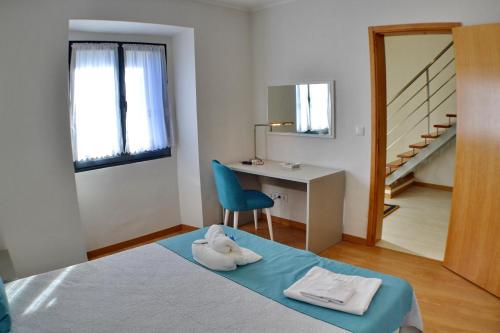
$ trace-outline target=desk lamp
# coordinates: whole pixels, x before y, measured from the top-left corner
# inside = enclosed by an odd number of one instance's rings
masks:
[[[263,165],[264,163],[262,159],[258,157],[257,158],[256,146],[256,142],[257,128],[260,127],[268,127],[272,132],[272,128],[277,127],[287,126],[291,126],[294,125],[294,122],[287,121],[285,122],[274,122],[263,124],[255,124],[254,127],[254,157],[252,160],[248,161],[244,161],[241,163],[246,164]]]

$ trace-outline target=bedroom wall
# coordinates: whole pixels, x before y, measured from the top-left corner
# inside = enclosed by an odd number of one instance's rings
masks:
[[[5,157],[0,164],[0,218],[4,240],[20,277],[85,261],[85,246],[78,205],[75,181],[72,164],[67,103],[67,60],[68,20],[73,19],[88,19],[144,22],[194,27],[195,41],[197,92],[196,100],[199,129],[201,185],[205,223],[217,221],[219,213],[208,162],[213,157],[229,160],[250,156],[252,147],[252,85],[248,78],[251,72],[249,14],[240,11],[182,0],[90,0],[86,1],[72,0],[8,0],[0,2],[0,39],[2,43],[0,60],[0,151]],[[163,177],[176,177],[172,170]]]
[[[5,249],[6,248],[5,243],[3,239],[3,234],[1,228],[1,224],[0,226],[0,250],[3,249]]]
[[[201,187],[199,155],[199,144],[196,90],[195,47],[194,36],[193,32],[190,28],[188,31],[179,32],[172,37],[174,58],[175,64],[174,69],[175,91],[176,119],[176,140],[175,144],[177,148],[177,172],[180,216],[183,224],[199,227],[203,226],[203,210],[201,198]]]
[[[419,182],[446,186],[450,187],[454,187],[455,160],[456,148],[456,140],[454,139],[446,144],[415,170],[415,180]]]
[[[311,80],[336,80],[336,123],[337,137],[333,140],[300,137],[268,136],[266,141],[259,146],[260,154],[276,160],[293,161],[346,169],[346,190],[344,216],[344,233],[366,238],[369,187],[370,161],[370,74],[367,27],[373,25],[424,22],[459,21],[468,24],[500,21],[500,4],[497,0],[469,1],[439,1],[423,0],[418,2],[382,0],[378,1],[318,0],[300,0],[260,11],[252,15],[252,21],[256,111],[258,121],[266,121],[267,86],[278,83]],[[366,127],[366,136],[355,136],[354,130],[358,124]]]

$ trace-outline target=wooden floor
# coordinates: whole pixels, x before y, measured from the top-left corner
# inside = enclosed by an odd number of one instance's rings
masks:
[[[460,333],[465,332],[488,333],[500,333],[500,299],[474,285],[443,267],[440,262],[425,258],[378,247],[368,247],[347,242],[342,242],[321,253],[322,256],[354,265],[406,279],[413,287],[419,303],[423,317],[425,332],[441,332]],[[305,231],[275,223],[273,227],[275,240],[291,246],[304,249],[305,245]],[[259,229],[255,232],[253,223],[242,226],[240,229],[268,238],[267,224],[263,221],[259,221]],[[178,234],[190,231],[190,229],[178,231]]]
[[[181,226],[180,230],[175,232],[170,233],[168,236],[154,237],[149,238],[147,241],[140,242],[136,242],[135,244],[127,246],[120,246],[120,248],[115,250],[109,250],[104,253],[98,255],[94,255],[91,257],[89,257],[89,260],[93,260],[101,258],[109,255],[127,250],[147,244],[156,242],[160,240],[178,235],[192,231],[196,229],[196,228],[191,227],[187,226]]]

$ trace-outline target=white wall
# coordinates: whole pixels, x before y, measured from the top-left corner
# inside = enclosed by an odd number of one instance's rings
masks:
[[[87,250],[92,250],[181,224],[180,218],[177,181],[176,164],[175,159],[164,158],[160,159],[78,173],[76,179],[78,198],[83,229],[86,237]]]
[[[5,249],[6,247],[4,240],[3,241],[3,236],[2,236],[3,234],[1,228],[1,224],[0,227],[0,249]]]
[[[247,13],[183,0],[90,0],[86,1],[72,0],[7,0],[0,3],[0,105],[0,151],[5,157],[0,165],[0,216],[2,235],[20,276],[49,270],[85,260],[85,248],[78,208],[75,180],[72,167],[67,102],[67,60],[68,20],[73,19],[88,19],[144,22],[193,27],[195,32],[197,92],[196,102],[199,121],[200,161],[201,184],[203,189],[203,200],[208,202],[204,211],[206,221],[216,221],[219,210],[216,205],[215,193],[208,162],[213,157],[230,160],[248,157],[251,151],[252,107],[252,86],[249,77],[251,71],[249,18]]]
[[[382,0],[378,1],[318,0],[300,0],[257,12],[252,17],[253,47],[257,121],[266,121],[266,102],[267,86],[276,83],[332,79],[336,79],[336,119],[337,139],[331,140],[297,137],[267,136],[267,146],[260,148],[261,155],[267,149],[267,157],[278,160],[290,160],[326,166],[346,169],[346,191],[344,215],[344,233],[362,237],[366,234],[369,187],[370,159],[370,73],[367,27],[374,25],[422,22],[458,21],[468,24],[498,21],[500,17],[500,3],[496,0],[473,1],[438,1],[424,0],[416,2]],[[366,137],[354,136],[355,125],[366,125]]]
[[[449,142],[415,170],[415,180],[419,182],[446,186],[450,187],[454,187],[455,160],[456,146],[456,140],[454,139]]]
[[[218,202],[210,163],[213,158],[224,162],[245,160],[253,157],[253,126],[255,122],[255,112],[254,87],[252,83],[252,58],[250,20],[248,13],[240,12],[224,19],[209,15],[210,11],[219,12],[218,8],[212,9],[207,6],[207,13],[199,19],[210,23],[206,26],[213,35],[211,39],[204,36],[207,32],[195,28],[196,40],[196,59],[198,118],[199,130],[198,134],[200,157],[199,155],[200,167],[204,225],[222,222],[221,209]]]
[[[303,223],[305,224],[307,220],[307,195],[306,188],[295,187],[295,188],[285,187],[281,184],[268,183],[264,182],[261,189],[263,192],[275,200],[275,204],[271,209],[272,216],[276,216],[297,222]],[[278,195],[283,198],[278,198]]]
[[[179,204],[181,220],[183,224],[199,227],[203,226],[203,210],[201,196],[201,187],[199,153],[198,119],[197,112],[196,89],[195,54],[195,48],[193,30],[178,33],[173,37],[174,61],[175,95],[177,111],[177,138],[176,142],[177,150],[177,172],[178,184]]]

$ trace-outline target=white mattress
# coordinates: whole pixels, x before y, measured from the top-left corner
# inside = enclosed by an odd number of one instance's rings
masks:
[[[329,332],[333,333],[346,331],[286,307],[186,260],[157,244],[151,244],[111,256],[13,282],[7,285],[7,294],[10,302],[13,322],[13,333],[36,332],[181,332]],[[409,322],[420,319],[417,305],[416,313],[409,315]]]

